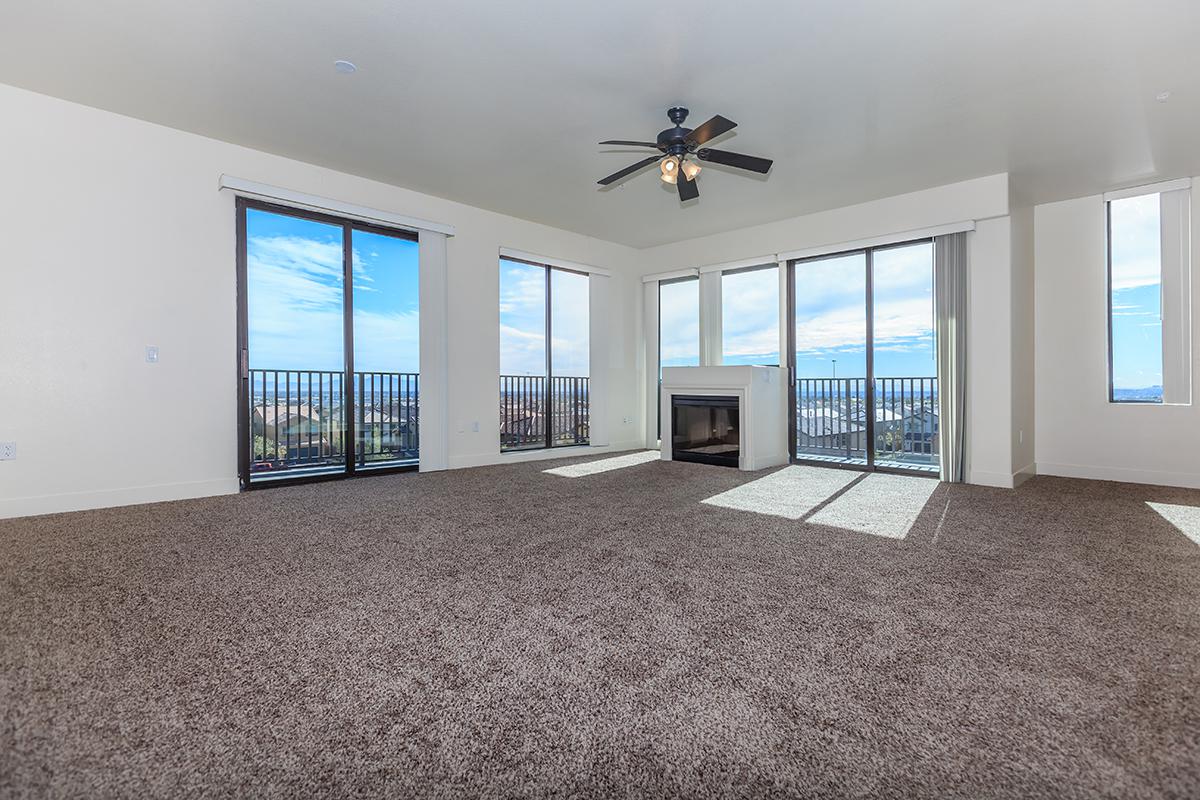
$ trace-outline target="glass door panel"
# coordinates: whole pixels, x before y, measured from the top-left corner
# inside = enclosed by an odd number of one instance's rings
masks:
[[[500,364],[501,446],[502,450],[542,448],[546,446],[545,399],[547,377],[546,306],[547,279],[545,267],[506,259],[500,259]]]
[[[550,268],[549,272],[550,292],[551,370],[550,375],[551,446],[585,444],[589,442],[589,409],[590,321],[589,277],[584,274]]]
[[[888,466],[937,472],[939,459],[938,450],[937,366],[934,317],[933,243],[927,242],[877,249],[873,253],[873,299],[874,459],[877,466]]]
[[[243,355],[243,374],[247,382],[248,417],[249,479],[254,482],[276,478],[344,471],[346,464],[346,429],[343,407],[345,384],[343,226],[248,207],[245,212],[246,349]]]
[[[868,465],[867,394],[867,256],[863,251],[835,256],[795,262],[793,266],[793,300],[795,368],[794,376],[796,455],[797,459]]]
[[[351,231],[352,249],[354,354],[353,403],[357,469],[368,469],[416,463],[419,455],[418,417],[419,399],[419,334],[418,243],[412,239],[356,228]]]

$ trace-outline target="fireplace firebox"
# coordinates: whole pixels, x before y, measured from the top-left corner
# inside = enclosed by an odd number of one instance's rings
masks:
[[[740,448],[739,398],[731,396],[671,395],[672,423],[671,457],[675,460],[705,463],[737,468],[739,464]]]

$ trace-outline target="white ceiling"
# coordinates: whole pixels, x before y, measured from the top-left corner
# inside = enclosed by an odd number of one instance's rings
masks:
[[[1020,200],[1040,203],[1155,179],[1200,173],[1200,5],[1196,0],[922,0],[694,2],[684,6],[617,0],[586,4],[556,0],[324,0],[6,0],[0,27],[0,81],[614,241],[649,246],[1007,170]],[[598,188],[595,180],[641,158],[639,152],[598,147],[601,138],[648,139],[667,126],[666,107],[687,104],[695,124],[718,112],[741,124],[717,146],[776,159],[767,179],[710,165],[700,177],[701,198],[685,207],[650,169],[609,190]],[[353,76],[335,73],[335,59],[350,59],[360,68]]]

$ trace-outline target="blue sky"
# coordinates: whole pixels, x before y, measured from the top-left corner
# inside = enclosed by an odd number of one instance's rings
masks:
[[[859,254],[798,263],[795,272],[797,371],[799,377],[832,377],[836,358],[838,377],[865,377],[866,304],[865,255]],[[932,245],[926,243],[875,252],[875,309],[876,375],[881,377],[930,376],[936,373],[933,319]],[[728,364],[778,364],[779,317],[778,276],[774,268],[730,274],[722,277],[722,311],[723,361]],[[698,364],[698,279],[660,286],[661,361],[663,366]]]
[[[255,369],[301,369],[341,371],[344,367],[342,324],[343,319],[342,228],[338,226],[252,209],[247,211],[247,250],[250,366]],[[355,364],[356,371],[419,372],[418,327],[418,244],[414,241],[355,230],[353,237]]]
[[[1161,263],[1160,258],[1160,195],[1150,194],[1111,202],[1113,381],[1115,389],[1141,389],[1162,384]]]
[[[695,278],[682,281],[660,283],[660,366],[694,366],[699,364],[699,280]]]
[[[500,259],[500,372],[504,375],[544,375],[546,371],[545,326],[546,320],[545,296],[547,270],[543,267]],[[552,369],[555,376],[585,377],[589,375],[589,277],[552,268],[549,272],[551,284]]]
[[[338,226],[251,209],[247,213],[251,367],[258,369],[342,369],[342,229]],[[1121,390],[1162,384],[1158,194],[1113,201],[1113,384]],[[417,242],[358,231],[354,235],[355,361],[359,371],[418,372]],[[865,279],[862,254],[799,263],[796,267],[797,375],[828,378],[836,367],[839,377],[865,375]],[[931,375],[935,373],[932,296],[932,245],[922,244],[875,252],[875,310],[876,374],[881,377]],[[723,348],[725,364],[778,364],[778,283],[771,269],[723,276]],[[539,267],[500,260],[500,337],[502,374],[544,374],[545,271]],[[554,374],[588,375],[588,277],[551,269],[553,288]],[[660,291],[662,366],[698,364],[698,280],[662,284]]]

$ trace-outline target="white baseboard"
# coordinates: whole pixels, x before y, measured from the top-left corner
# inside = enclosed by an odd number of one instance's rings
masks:
[[[213,480],[133,487],[102,491],[56,494],[4,499],[0,501],[0,518],[9,518],[177,500],[238,493],[239,483],[237,478]]]
[[[971,470],[968,476],[967,483],[974,485],[1011,489],[1015,487],[1014,475],[1007,473],[990,472],[975,470]]]
[[[1019,486],[1037,474],[1036,464],[1030,463],[1013,474],[1013,482],[1014,488]]]
[[[451,456],[449,468],[454,469],[506,464],[513,464],[544,460],[587,456],[646,449],[644,443],[641,439],[612,443],[606,445],[565,447],[502,453],[496,452],[458,456]]]
[[[1053,463],[1038,461],[1036,465],[1036,474],[1075,478],[1191,488],[1200,488],[1200,473],[1158,471],[1115,467]]]

